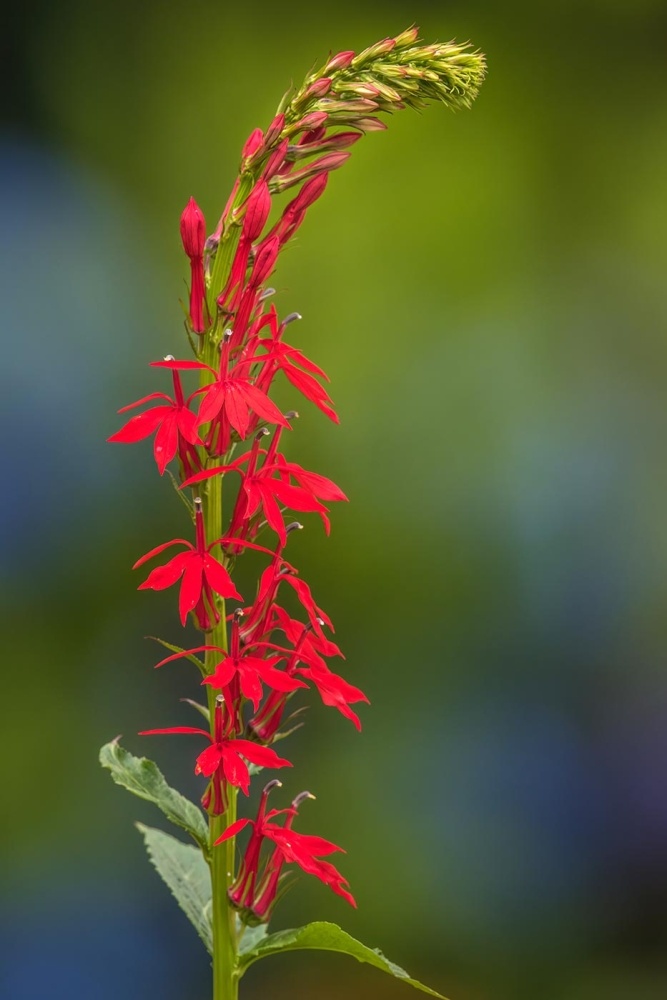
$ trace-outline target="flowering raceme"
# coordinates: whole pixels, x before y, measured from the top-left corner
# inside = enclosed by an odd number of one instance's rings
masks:
[[[152,859],[212,954],[214,1000],[237,1000],[239,980],[250,963],[284,948],[318,947],[347,952],[437,997],[377,952],[355,941],[334,925],[319,923],[269,936],[266,927],[295,867],[315,877],[350,905],[357,906],[347,881],[328,858],[343,849],[322,837],[293,830],[301,803],[314,796],[300,792],[287,808],[267,810],[268,794],[282,785],[275,779],[264,786],[255,819],[237,817],[237,793],[250,794],[252,776],[263,770],[293,767],[272,745],[294,731],[304,696],[314,687],[323,705],[334,708],[360,731],[361,719],[351,706],[369,702],[363,691],[328,666],[343,653],[332,639],[333,623],[286,554],[292,535],[303,527],[289,515],[317,515],[329,535],[329,504],[348,500],[341,488],[324,474],[304,468],[291,454],[296,411],[283,412],[271,396],[282,379],[325,416],[338,423],[325,372],[288,338],[297,312],[280,317],[267,284],[283,250],[328,188],[330,174],[344,165],[362,136],[387,127],[379,116],[437,99],[452,108],[469,107],[483,81],[484,58],[465,44],[422,45],[414,28],[356,54],[348,49],[333,56],[285,98],[267,129],[253,129],[242,149],[239,173],[218,223],[208,237],[204,213],[191,197],[180,219],[180,238],[191,269],[185,328],[194,358],[167,357],[150,363],[157,376],[172,378],[173,398],[161,388],[122,408],[121,413],[145,406],[108,439],[116,443],[137,443],[155,434],[153,452],[160,476],[168,470],[190,515],[189,535],[158,544],[135,562],[136,569],[177,545],[182,550],[151,570],[138,589],[163,591],[179,583],[179,621],[200,631],[200,642],[188,648],[157,640],[171,652],[156,665],[185,661],[198,666],[204,702],[191,702],[208,727],[173,725],[143,730],[141,735],[194,735],[208,743],[192,760],[194,772],[206,779],[201,809],[170,788],[152,762],[135,758],[114,741],[102,749],[101,760],[117,782],[158,807],[193,838],[197,846],[184,845],[162,831],[141,827]],[[240,593],[232,577],[237,561],[250,552],[264,563],[252,595]],[[251,832],[239,868],[236,864],[236,836],[248,826]],[[223,510],[223,480],[238,489],[228,510]],[[294,195],[281,206],[283,191]],[[286,715],[293,698],[299,707]],[[239,602],[230,613],[227,601]]]

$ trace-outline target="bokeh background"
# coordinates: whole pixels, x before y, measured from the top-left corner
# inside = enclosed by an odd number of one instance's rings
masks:
[[[360,48],[417,21],[425,39],[470,38],[488,54],[489,76],[474,110],[454,116],[440,108],[396,116],[387,132],[364,139],[311,214],[276,276],[279,309],[304,314],[293,338],[329,372],[342,423],[339,429],[306,404],[289,454],[340,482],[353,502],[335,510],[331,541],[313,519],[294,543],[293,556],[336,623],[349,677],[371,696],[361,737],[340,716],[315,705],[289,748],[296,765],[285,791],[315,790],[302,825],[348,846],[342,865],[360,902],[358,912],[307,879],[286,900],[275,926],[331,918],[455,1000],[662,1000],[667,994],[667,297],[667,10],[661,0],[505,0],[231,4],[206,0],[35,0],[12,8],[3,31],[3,126],[0,141],[0,291],[3,314],[0,530],[2,601],[0,994],[4,1000],[204,999],[209,995],[207,960],[200,943],[145,858],[133,821],[161,822],[152,808],[113,786],[96,761],[98,746],[121,731],[133,752],[152,751],[172,782],[195,797],[191,750],[175,739],[143,746],[138,729],[191,721],[178,699],[198,687],[184,664],[153,673],[156,652],[143,635],[181,639],[171,594],[137,594],[130,566],[141,552],[181,531],[183,509],[153,467],[149,446],[106,446],[120,405],[161,387],[146,363],[181,348],[185,264],[178,237],[179,212],[192,193],[213,222],[226,198],[249,129],[267,124],[284,89],[331,49]],[[244,981],[246,998],[397,998],[408,989],[343,957],[296,954],[258,964]]]

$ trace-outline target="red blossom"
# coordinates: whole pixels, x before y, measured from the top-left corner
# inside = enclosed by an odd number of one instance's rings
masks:
[[[241,599],[225,567],[211,555],[210,550],[220,543],[218,539],[206,545],[201,502],[197,497],[195,505],[196,545],[184,539],[176,539],[158,546],[140,558],[132,568],[137,568],[169,547],[178,544],[184,545],[188,550],[175,556],[167,563],[154,569],[138,589],[162,590],[174,584],[182,577],[179,599],[180,622],[185,625],[189,613],[194,610],[200,629],[209,630],[219,619],[219,614],[215,605],[214,592],[224,598]]]
[[[208,731],[195,727],[174,727],[155,729],[140,732],[139,735],[155,735],[192,734],[204,736],[211,744],[198,755],[195,766],[195,774],[201,774],[211,779],[214,790],[214,813],[218,814],[225,811],[226,806],[225,783],[240,788],[245,795],[249,794],[250,776],[246,761],[261,767],[279,768],[292,766],[291,762],[278,756],[272,749],[244,739],[229,738],[229,733],[226,729],[222,706],[216,702],[213,737]]]
[[[163,393],[154,393],[122,408],[117,412],[122,413],[153,400],[165,400],[166,404],[153,407],[133,417],[118,431],[107,439],[111,443],[132,443],[142,440],[155,431],[154,455],[160,474],[164,474],[166,467],[178,453],[182,463],[185,476],[190,476],[202,467],[195,446],[203,445],[198,433],[196,414],[188,408],[192,395],[185,400],[179,373],[173,371],[174,399]]]
[[[251,836],[237,877],[228,894],[237,908],[247,911],[257,919],[264,920],[269,918],[279,887],[281,871],[284,864],[295,863],[307,873],[315,876],[355,907],[356,903],[348,888],[349,884],[331,862],[321,860],[334,852],[344,852],[341,847],[321,837],[298,833],[291,828],[303,800],[314,797],[306,791],[295,798],[288,809],[266,811],[268,793],[281,782],[272,781],[264,789],[255,820],[241,819],[231,824],[215,842],[216,846],[235,836],[247,825],[252,826]],[[275,848],[260,877],[259,873],[261,848],[264,838],[273,841]],[[283,826],[272,821],[283,814],[285,818]]]

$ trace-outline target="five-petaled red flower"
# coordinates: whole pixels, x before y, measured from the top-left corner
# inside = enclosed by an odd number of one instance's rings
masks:
[[[224,598],[241,599],[225,567],[211,555],[210,549],[218,544],[218,539],[206,545],[201,502],[197,497],[195,502],[196,546],[184,539],[175,539],[154,548],[139,559],[132,568],[137,568],[169,547],[178,544],[184,545],[189,550],[176,555],[167,563],[154,569],[138,589],[162,590],[174,584],[182,577],[179,599],[180,622],[185,625],[189,613],[194,610],[200,628],[208,631],[220,618],[215,603],[214,592]]]

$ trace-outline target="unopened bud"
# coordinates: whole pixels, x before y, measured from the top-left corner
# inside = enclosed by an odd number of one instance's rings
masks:
[[[180,223],[180,232],[184,250],[189,258],[198,258],[203,255],[206,238],[205,218],[195,200],[191,197],[181,216]]]
[[[306,182],[294,200],[290,203],[290,207],[295,214],[304,211],[320,198],[326,188],[328,181],[328,172],[323,172]]]
[[[276,148],[270,156],[262,173],[264,180],[269,181],[280,169],[283,165],[287,151],[289,143],[288,139],[284,139]]]
[[[303,117],[296,125],[294,131],[311,130],[321,127],[327,122],[328,116],[326,112],[322,111],[318,111],[316,112],[311,112]]]
[[[243,237],[251,242],[259,238],[270,213],[271,199],[267,183],[264,179],[260,179],[254,187],[247,200],[242,233]]]
[[[359,118],[354,121],[355,126],[360,129],[365,133],[386,130],[387,128],[387,124],[381,120],[375,117],[368,117],[366,118]]]
[[[273,120],[264,135],[264,143],[266,147],[270,147],[280,135],[284,127],[285,121],[285,116],[283,113],[279,113]]]
[[[337,70],[347,68],[355,57],[355,52],[352,50],[346,50],[338,53],[330,60],[326,67],[325,72],[328,75]]]
[[[301,100],[305,102],[313,99],[317,99],[325,96],[330,90],[332,82],[330,78],[325,77],[317,80],[309,86],[302,96]]]
[[[408,47],[416,42],[418,38],[419,30],[415,25],[410,28],[405,30],[394,38],[395,48],[400,48],[400,49]]]
[[[242,154],[242,160],[244,161],[249,159],[257,153],[264,145],[264,134],[261,129],[257,128],[250,134],[243,147]]]
[[[255,287],[261,284],[270,274],[276,262],[280,248],[280,238],[277,236],[270,236],[260,245],[257,251],[251,275],[250,281]]]

